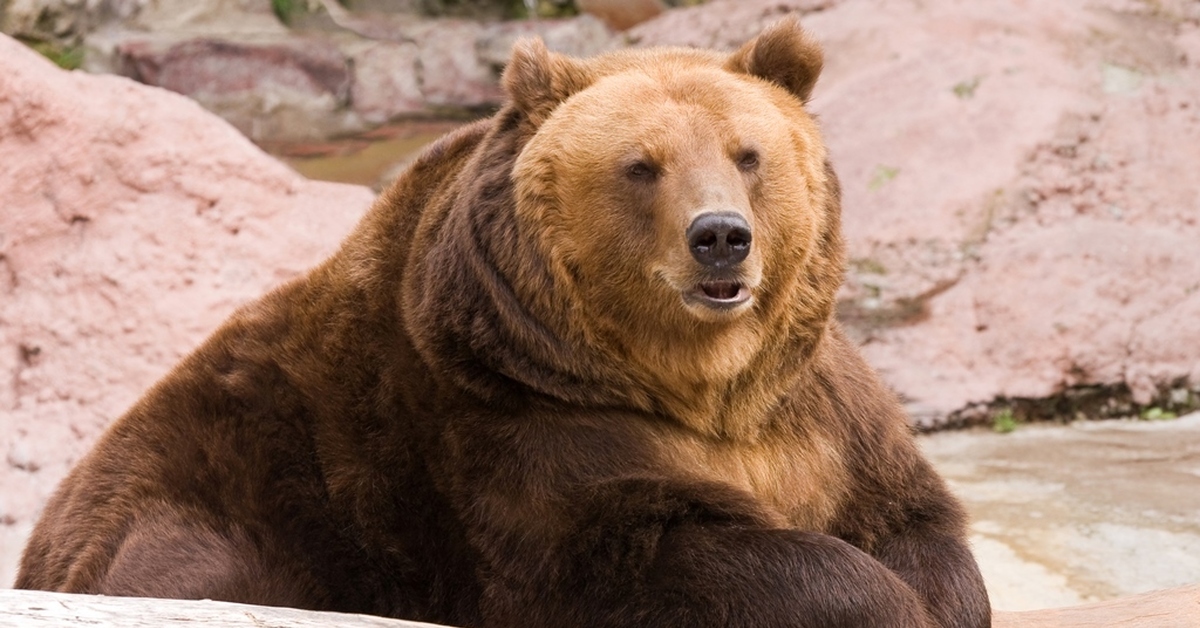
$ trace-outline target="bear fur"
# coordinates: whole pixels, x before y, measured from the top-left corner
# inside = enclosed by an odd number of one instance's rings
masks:
[[[965,513],[915,447],[905,414],[831,318],[843,270],[839,191],[818,127],[804,106],[821,69],[822,51],[794,20],[784,20],[731,55],[686,49],[626,51],[582,61],[549,53],[538,40],[520,41],[502,79],[510,101],[492,118],[461,129],[431,146],[380,199],[336,255],[304,277],[241,309],[109,429],[49,502],[23,556],[16,587],[120,595],[213,599],[392,616],[464,626],[839,626],[976,628],[990,625],[988,597],[965,541]],[[705,215],[723,224],[719,242],[692,235]]]

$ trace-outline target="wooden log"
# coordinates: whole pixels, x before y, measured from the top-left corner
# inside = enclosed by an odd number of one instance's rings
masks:
[[[1018,612],[1004,612],[995,614],[992,628],[1200,628],[1200,584],[1187,586],[1120,598],[1112,600],[1065,608]]]
[[[92,628],[331,628],[440,628],[432,624],[352,614],[308,611],[203,600],[177,600],[71,594],[22,590],[0,589],[0,628],[69,628],[86,626]]]
[[[84,627],[97,628],[315,628],[336,626],[342,628],[440,628],[431,624],[350,614],[306,611],[201,600],[197,601],[112,597],[0,589],[0,628]],[[1200,628],[1200,588],[1199,584],[1067,608],[1017,612],[996,612],[992,628]]]

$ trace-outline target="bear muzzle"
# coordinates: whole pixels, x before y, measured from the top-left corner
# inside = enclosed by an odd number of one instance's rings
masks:
[[[690,305],[698,305],[710,310],[729,311],[737,309],[751,300],[752,296],[750,288],[744,281],[742,264],[750,254],[752,242],[752,227],[738,212],[724,211],[720,212],[706,212],[696,217],[684,233],[691,257],[702,267],[702,277],[684,296]]]
[[[752,233],[750,225],[740,214],[733,212],[706,212],[696,217],[686,231],[685,235],[691,254],[696,261],[709,268],[722,269],[735,266],[745,260],[751,251]]]

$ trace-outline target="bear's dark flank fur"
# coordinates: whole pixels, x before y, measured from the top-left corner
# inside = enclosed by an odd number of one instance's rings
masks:
[[[795,268],[765,261],[770,286],[795,293],[761,293],[754,311],[771,337],[736,376],[718,381],[696,402],[634,366],[629,346],[604,344],[604,333],[577,328],[574,287],[583,275],[536,245],[542,233],[518,205],[514,165],[560,104],[606,77],[672,63],[685,71],[724,68],[790,111],[809,95],[820,68],[820,52],[793,21],[784,21],[730,57],[690,51],[622,53],[584,63],[548,54],[534,42],[520,47],[504,81],[513,101],[492,119],[473,124],[433,144],[375,205],[336,255],[308,275],[243,308],[111,427],[51,498],[23,556],[16,587],[122,595],[199,598],[384,615],[467,626],[735,626],[980,628],[991,624],[988,599],[965,539],[965,513],[917,451],[901,408],[831,319],[843,262],[837,181],[818,151],[805,188],[821,201],[799,225],[818,225]],[[693,324],[707,335],[747,318],[734,319]],[[725,481],[717,465],[745,472],[747,482]],[[779,484],[756,472],[779,470]]]

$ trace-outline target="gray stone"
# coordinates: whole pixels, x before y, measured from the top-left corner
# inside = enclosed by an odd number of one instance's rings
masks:
[[[480,59],[477,53],[477,44],[483,32],[483,27],[478,23],[460,20],[443,20],[438,22],[437,29],[421,39],[419,54],[420,79],[426,102],[435,107],[462,108],[483,108],[500,102],[501,92],[498,81],[499,75],[497,69]]]
[[[350,100],[352,77],[349,61],[333,44],[321,39],[291,39],[279,42],[234,42],[203,38],[178,41],[147,38],[124,40],[116,49],[120,73],[146,84],[161,87],[187,96],[225,118],[254,139],[301,139],[321,137],[336,132],[360,128],[361,124],[344,114]]]
[[[418,68],[419,47],[412,43],[372,42],[358,47],[350,55],[354,70],[354,77],[350,99],[351,106],[367,124],[380,124],[392,119],[425,111],[425,99],[421,87]]]

